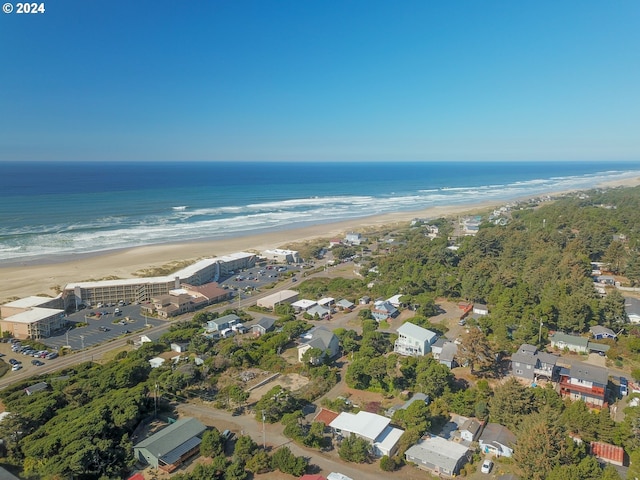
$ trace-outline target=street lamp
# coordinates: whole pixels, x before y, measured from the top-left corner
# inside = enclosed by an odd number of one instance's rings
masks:
[[[263,436],[263,449],[267,450],[266,449],[266,441],[265,422],[265,414],[263,409],[262,411],[262,418]]]

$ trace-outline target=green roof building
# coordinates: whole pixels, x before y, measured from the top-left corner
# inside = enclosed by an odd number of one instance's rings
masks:
[[[147,438],[134,446],[134,458],[155,468],[159,468],[169,473],[176,469],[179,465],[192,456],[198,454],[202,435],[207,427],[197,419],[188,417],[179,420]]]

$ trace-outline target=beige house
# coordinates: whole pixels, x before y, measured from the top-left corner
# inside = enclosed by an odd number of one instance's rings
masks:
[[[54,298],[33,296],[10,302],[0,306],[0,328],[3,332],[7,332],[15,338],[22,339],[40,339],[50,337],[53,331],[63,328],[66,323],[66,319],[63,308],[56,308],[62,305],[62,298]]]
[[[168,294],[152,298],[150,304],[142,306],[141,310],[147,314],[156,314],[161,318],[168,318],[190,312],[194,311],[207,305],[228,299],[231,296],[229,291],[218,287],[215,283],[196,287],[184,284],[183,288],[171,290]]]
[[[272,309],[277,306],[281,304],[290,304],[298,300],[299,292],[291,290],[283,290],[270,295],[263,298],[257,300],[257,306],[269,309]]]

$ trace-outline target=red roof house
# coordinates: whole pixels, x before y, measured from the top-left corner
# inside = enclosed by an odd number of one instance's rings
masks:
[[[328,426],[328,425],[340,415],[340,414],[324,408],[321,408],[320,410],[313,420],[315,422],[321,422]]]
[[[601,442],[591,442],[590,446],[591,454],[599,459],[618,466],[624,466],[624,457],[625,453],[623,448],[613,445]]]

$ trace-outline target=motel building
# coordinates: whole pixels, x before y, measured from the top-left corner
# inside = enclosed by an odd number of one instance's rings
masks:
[[[50,337],[53,332],[64,327],[66,323],[66,319],[63,308],[55,308],[61,306],[62,300],[58,298],[31,296],[11,302],[0,306],[0,328],[3,333],[7,332],[15,338],[22,339],[32,339],[36,340]]]

